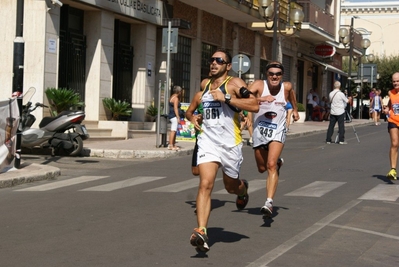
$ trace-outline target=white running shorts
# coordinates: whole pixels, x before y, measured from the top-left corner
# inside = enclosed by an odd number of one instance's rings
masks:
[[[197,164],[199,165],[203,163],[212,162],[218,162],[221,164],[222,170],[225,174],[232,178],[239,178],[239,173],[240,167],[243,161],[242,152],[242,143],[238,145],[231,148],[227,148],[219,146],[212,144],[203,144],[203,141],[201,146],[199,143],[198,152]]]

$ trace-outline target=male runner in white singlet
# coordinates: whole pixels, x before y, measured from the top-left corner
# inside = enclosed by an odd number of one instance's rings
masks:
[[[197,138],[198,142],[198,151],[197,162],[199,169],[200,180],[197,198],[196,199],[197,221],[198,225],[194,230],[190,238],[191,245],[195,246],[198,251],[207,252],[209,249],[207,231],[207,226],[211,208],[211,194],[219,167],[222,167],[224,187],[231,194],[237,194],[236,205],[239,210],[244,209],[248,201],[249,197],[247,192],[248,184],[246,181],[239,178],[239,170],[243,160],[242,153],[242,140],[240,128],[240,109],[257,112],[259,108],[256,98],[247,90],[245,82],[239,78],[228,76],[228,72],[232,66],[231,56],[226,50],[218,49],[209,60],[210,68],[210,78],[204,79],[201,83],[201,88],[204,90],[201,98],[203,108],[203,112],[202,116],[192,114],[197,105],[195,103],[186,114],[187,119],[200,131]]]
[[[282,64],[278,62],[271,62],[266,67],[266,72],[267,80],[257,80],[249,86],[249,90],[256,96],[259,103],[259,112],[254,114],[254,118],[253,145],[255,158],[259,172],[262,173],[267,170],[268,174],[266,185],[266,202],[261,208],[261,213],[267,216],[271,217],[273,213],[273,199],[277,188],[279,176],[279,169],[283,162],[280,156],[283,149],[286,137],[286,111],[285,107],[288,101],[291,103],[293,110],[293,120],[297,121],[299,118],[296,99],[294,91],[290,82],[282,82],[282,77],[284,72],[284,68]]]

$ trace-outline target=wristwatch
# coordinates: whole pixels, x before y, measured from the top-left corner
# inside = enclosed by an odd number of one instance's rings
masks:
[[[229,94],[225,94],[225,103],[228,104],[230,103],[231,99],[231,95]]]

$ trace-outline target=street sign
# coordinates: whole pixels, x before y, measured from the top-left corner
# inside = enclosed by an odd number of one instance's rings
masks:
[[[247,72],[250,68],[251,64],[251,62],[248,56],[241,54],[237,54],[239,55],[234,56],[232,60],[232,68],[234,72],[238,73],[240,78],[242,74]]]
[[[367,64],[363,64],[363,77],[368,79],[369,81],[373,83],[377,83],[377,66],[376,64],[368,63]]]
[[[171,28],[170,39],[170,43],[169,50],[170,48],[170,53],[177,53],[178,41],[178,28]],[[162,53],[167,53],[168,45],[168,28],[163,28],[162,41]]]

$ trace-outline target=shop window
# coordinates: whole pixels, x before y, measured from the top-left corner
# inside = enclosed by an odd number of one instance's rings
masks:
[[[181,102],[188,103],[190,102],[190,81],[191,71],[190,73],[191,65],[191,39],[183,36],[178,36],[178,53],[172,54],[171,71],[172,75],[172,84],[171,89],[175,85],[180,85],[183,89]]]
[[[215,50],[216,52],[217,48],[216,46],[204,43],[202,43],[201,62],[201,80],[202,80],[209,77],[210,68],[209,67],[209,61],[208,63],[209,58],[211,58]]]

